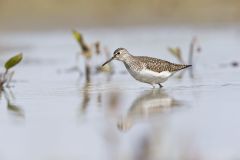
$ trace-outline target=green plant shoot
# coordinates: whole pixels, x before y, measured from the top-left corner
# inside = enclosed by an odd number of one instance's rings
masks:
[[[6,71],[7,71],[11,68],[18,64],[20,61],[21,63],[21,61],[23,57],[22,53],[18,54],[12,57],[8,60],[6,61],[4,66],[5,66]]]
[[[80,33],[74,30],[73,29],[72,33],[74,37],[80,46],[82,48],[83,52],[88,52],[89,50],[88,46],[85,44],[83,37]]]

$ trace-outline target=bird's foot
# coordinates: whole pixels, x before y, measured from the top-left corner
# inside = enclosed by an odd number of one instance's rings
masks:
[[[162,88],[164,86],[159,83],[158,86],[159,84],[159,88]]]

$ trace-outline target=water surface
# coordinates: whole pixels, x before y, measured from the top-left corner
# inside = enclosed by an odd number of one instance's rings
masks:
[[[16,72],[12,89],[6,91],[9,96],[13,94],[11,101],[15,106],[9,107],[6,98],[2,94],[0,104],[0,160],[15,160],[19,159],[32,160],[54,159],[63,160],[88,159],[90,160],[135,159],[153,160],[158,159],[240,159],[240,120],[239,116],[240,72],[239,68],[230,66],[230,62],[240,60],[240,43],[239,31],[234,28],[211,29],[173,28],[153,28],[139,28],[82,30],[88,42],[99,40],[108,47],[111,52],[117,47],[126,47],[132,54],[153,56],[177,62],[167,51],[167,47],[180,46],[186,59],[192,36],[197,36],[202,49],[202,53],[195,55],[194,79],[190,78],[188,72],[185,72],[183,78],[179,79],[175,76],[165,83],[163,89],[152,89],[150,85],[137,82],[129,75],[124,73],[125,67],[119,62],[113,62],[115,73],[112,75],[92,73],[90,81],[85,80],[84,74],[80,74],[75,70],[69,71],[76,63],[75,56],[80,49],[68,31],[54,32],[1,33],[1,64],[10,56],[21,50],[24,54],[24,61],[14,69]],[[102,55],[92,58],[91,63],[92,68],[103,63],[106,58]],[[80,70],[84,72],[85,59],[81,56],[78,62]]]

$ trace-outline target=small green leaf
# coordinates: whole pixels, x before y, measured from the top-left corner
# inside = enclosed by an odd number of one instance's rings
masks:
[[[74,37],[77,41],[77,42],[81,42],[82,40],[82,35],[78,32],[74,30],[72,30],[72,33]]]
[[[73,29],[72,33],[74,37],[84,52],[88,52],[89,50],[88,46],[85,44],[82,34],[81,34],[78,32],[74,30]]]
[[[8,70],[16,65],[21,61],[23,57],[22,53],[18,54],[12,57],[7,61],[6,61],[5,65],[5,69]]]

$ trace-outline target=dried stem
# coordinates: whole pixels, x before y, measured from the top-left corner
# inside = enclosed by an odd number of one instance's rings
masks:
[[[194,37],[193,38],[190,44],[189,52],[189,56],[188,63],[189,65],[193,65],[193,58],[194,50],[197,39],[198,38]],[[193,67],[190,67],[189,71],[191,79],[192,78],[194,78]]]

